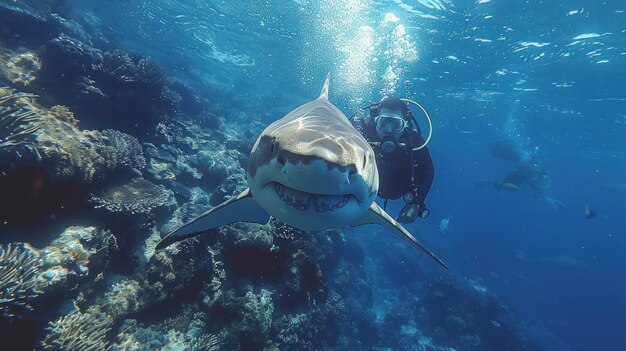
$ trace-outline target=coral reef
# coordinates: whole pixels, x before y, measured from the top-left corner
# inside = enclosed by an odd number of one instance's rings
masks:
[[[0,197],[12,200],[0,202],[0,228],[9,240],[20,235],[36,237],[40,250],[19,242],[0,246],[0,322],[21,320],[34,325],[34,331],[22,349],[32,349],[36,341],[43,350],[311,350],[478,350],[483,349],[536,350],[516,326],[516,316],[494,296],[476,283],[423,269],[418,261],[387,241],[369,243],[369,251],[337,230],[311,233],[298,230],[274,220],[266,225],[239,223],[213,230],[156,252],[154,248],[161,236],[246,188],[244,167],[255,136],[270,117],[266,103],[263,118],[252,117],[243,109],[227,113],[225,105],[243,103],[243,99],[206,103],[181,81],[169,78],[159,64],[141,54],[120,51],[92,13],[70,16],[68,2],[52,0],[0,2],[0,79],[11,87],[0,87]],[[56,228],[54,238],[41,228]]]
[[[38,288],[37,279],[40,273],[40,268],[41,264],[35,249],[33,249],[30,245],[22,243],[14,243],[0,246],[0,317],[5,318],[13,318],[21,315],[25,311],[29,311],[33,309],[28,303],[40,293]]]
[[[120,153],[112,146],[106,144],[101,132],[80,130],[77,126],[78,122],[68,108],[63,106],[55,106],[49,109],[38,104],[32,94],[17,93],[12,89],[0,88],[0,154],[0,191],[3,197],[13,199],[12,203],[5,201],[0,203],[0,224],[9,226],[32,222],[34,218],[43,217],[59,211],[70,211],[81,206],[87,187],[98,182],[111,175],[113,171],[125,170],[141,161],[139,150],[130,148]]]
[[[146,128],[152,127],[174,115],[181,101],[180,95],[168,88],[168,83],[160,65],[137,53],[128,53],[120,51],[101,51],[75,38],[61,35],[47,43],[41,57],[43,62],[36,87],[47,86],[45,98],[58,104],[67,105],[79,115],[82,122],[89,128],[113,128],[132,133],[145,133]]]
[[[223,350],[224,342],[216,335],[202,333],[203,324],[202,319],[207,316],[196,313],[190,324],[188,320],[178,320],[174,319],[158,325],[149,327],[140,326],[136,320],[131,319],[125,320],[121,328],[122,332],[117,337],[117,342],[111,346],[110,351],[117,351],[143,349],[158,350],[190,350],[213,351]],[[183,317],[179,319],[187,319]]]
[[[61,181],[74,180],[80,182],[87,183],[101,177],[116,165],[116,155],[113,149],[104,145],[100,132],[82,131],[76,128],[76,121],[68,110],[64,107],[44,108],[33,101],[34,96],[30,94],[16,93],[10,90],[10,94],[4,94],[0,102],[0,107],[3,111],[2,126],[3,134],[8,134],[4,139],[0,161],[3,161],[3,172],[26,167],[39,169],[47,180]]]

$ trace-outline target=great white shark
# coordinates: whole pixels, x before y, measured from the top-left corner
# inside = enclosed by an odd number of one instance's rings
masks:
[[[267,223],[271,216],[293,227],[307,231],[317,231],[369,224],[382,225],[408,242],[447,269],[447,265],[374,202],[378,192],[379,180],[374,152],[369,144],[353,126],[348,119],[328,98],[330,76],[328,76],[318,98],[300,106],[267,127],[258,138],[251,151],[246,174],[249,188],[188,222],[170,233],[157,244],[156,249],[162,249],[174,243],[218,227],[239,222]]]

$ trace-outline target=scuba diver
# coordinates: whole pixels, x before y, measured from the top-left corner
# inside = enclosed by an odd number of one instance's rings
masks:
[[[430,122],[430,118],[422,106],[411,100],[395,98],[386,98],[381,101],[359,109],[352,115],[351,120],[356,129],[361,133],[370,144],[374,150],[380,181],[378,196],[385,200],[383,206],[386,210],[388,200],[395,200],[401,197],[405,203],[396,220],[402,223],[412,223],[418,218],[427,218],[430,212],[425,203],[426,198],[430,190],[434,177],[434,168],[427,144],[432,133],[432,127],[426,141],[422,135],[421,131],[407,103],[414,104],[420,108]],[[369,108],[369,117],[362,113]]]
[[[566,205],[562,202],[545,194],[547,190],[551,185],[551,178],[545,170],[539,164],[535,157],[529,161],[518,164],[516,168],[511,171],[500,181],[481,180],[474,182],[475,188],[481,188],[490,185],[497,189],[502,190],[516,191],[522,189],[530,190],[536,198],[544,200],[551,205],[556,211],[566,209]]]
[[[494,186],[501,189],[516,190],[522,188],[528,189],[532,191],[537,195],[542,194],[544,189],[550,187],[550,178],[546,171],[540,167],[537,163],[531,162],[523,163],[507,174],[501,182],[496,182]]]

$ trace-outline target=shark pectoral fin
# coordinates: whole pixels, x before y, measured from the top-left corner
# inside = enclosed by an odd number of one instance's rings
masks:
[[[373,203],[366,213],[360,218],[350,225],[354,227],[366,224],[378,224],[384,226],[400,237],[404,239],[423,252],[443,267],[449,270],[449,267],[430,250],[420,242],[401,225],[391,217],[375,203]]]
[[[156,249],[162,249],[174,243],[199,234],[206,231],[226,225],[238,222],[249,222],[265,224],[269,221],[269,214],[258,205],[249,189],[247,189],[241,193],[202,214],[170,233],[157,244]]]

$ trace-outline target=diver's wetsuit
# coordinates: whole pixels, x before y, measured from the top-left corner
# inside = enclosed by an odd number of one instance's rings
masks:
[[[542,177],[548,176],[541,168],[535,164],[522,164],[508,174],[501,183],[510,183],[515,185],[521,188],[530,188],[536,191],[540,191],[544,187],[542,183]]]
[[[434,169],[431,157],[427,146],[414,152],[410,146],[416,147],[423,145],[425,141],[417,125],[412,129],[407,128],[401,136],[399,142],[404,143],[407,147],[401,147],[390,153],[384,153],[380,146],[372,145],[375,155],[380,180],[378,194],[381,198],[394,200],[413,190],[411,180],[411,153],[413,158],[415,185],[418,189],[416,203],[423,204],[433,182],[434,176]],[[373,110],[370,116],[353,120],[356,129],[370,142],[380,142],[373,119],[377,115],[377,111]],[[411,144],[409,139],[410,135],[413,139]]]

